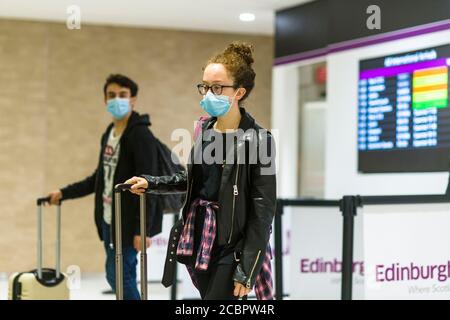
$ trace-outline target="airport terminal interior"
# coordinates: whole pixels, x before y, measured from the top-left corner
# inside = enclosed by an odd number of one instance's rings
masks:
[[[0,0],[0,300],[52,299],[91,300],[139,299],[158,300],[238,299],[263,300],[450,300],[450,85],[450,0],[152,0],[75,0]],[[206,151],[220,139],[227,142],[210,154],[216,162],[208,162]],[[196,150],[203,150],[203,158],[196,162]]]

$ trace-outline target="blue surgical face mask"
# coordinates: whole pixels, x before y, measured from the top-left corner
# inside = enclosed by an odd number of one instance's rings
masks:
[[[210,116],[215,117],[219,117],[225,115],[229,110],[232,104],[228,96],[222,95],[215,95],[210,91],[208,91],[204,98],[200,101],[200,105]]]
[[[115,98],[107,101],[107,109],[112,115],[115,119],[120,120],[122,119],[129,113],[130,109],[130,103],[128,98]]]

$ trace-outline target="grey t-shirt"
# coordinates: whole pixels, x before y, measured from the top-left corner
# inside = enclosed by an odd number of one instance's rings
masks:
[[[103,159],[104,179],[103,202],[104,213],[103,216],[104,221],[108,224],[111,224],[112,214],[112,207],[114,175],[119,157],[120,149],[120,140],[121,136],[114,136],[114,129],[111,129],[105,149],[103,151]]]

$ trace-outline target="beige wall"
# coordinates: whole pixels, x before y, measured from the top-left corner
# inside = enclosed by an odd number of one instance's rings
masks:
[[[107,75],[114,72],[124,73],[136,81],[140,87],[137,111],[151,114],[153,132],[163,141],[173,146],[169,136],[174,128],[192,128],[194,120],[202,114],[195,86],[201,79],[201,69],[208,57],[235,40],[247,40],[255,45],[256,87],[246,107],[263,126],[270,126],[271,79],[273,42],[271,37],[148,29],[83,25],[81,30],[67,30],[64,23],[53,23],[0,20],[0,271],[22,271],[35,267],[36,217],[35,199],[50,190],[85,177],[95,169],[99,148],[99,139],[110,119],[103,104],[102,87]],[[103,253],[101,244],[97,237],[93,216],[93,195],[85,198],[66,202],[63,207],[63,268],[73,264],[79,265],[84,272],[103,270]],[[53,245],[54,214],[52,210],[46,210],[47,244]],[[53,247],[48,246],[45,265],[53,264]]]

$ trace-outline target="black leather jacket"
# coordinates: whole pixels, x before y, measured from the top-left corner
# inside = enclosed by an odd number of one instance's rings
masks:
[[[246,112],[244,108],[240,108],[242,118],[239,125],[240,133],[235,144],[235,163],[226,163],[223,168],[219,196],[219,211],[217,217],[217,229],[218,245],[226,245],[239,251],[240,256],[239,263],[234,274],[233,280],[243,284],[248,288],[253,288],[256,277],[260,271],[265,255],[270,236],[271,227],[276,207],[276,184],[274,143],[270,132],[258,126],[253,118]],[[147,192],[160,194],[182,192],[187,192],[186,201],[182,211],[183,218],[185,218],[191,202],[191,194],[193,182],[196,177],[192,175],[193,160],[201,153],[201,140],[201,135],[198,136],[190,155],[190,160],[187,167],[187,172],[180,172],[170,176],[155,177],[143,175],[149,185]],[[202,130],[211,128],[217,119],[213,117],[206,120],[203,125]],[[264,157],[267,153],[271,157]]]

